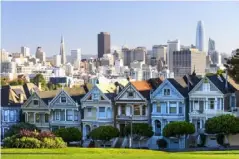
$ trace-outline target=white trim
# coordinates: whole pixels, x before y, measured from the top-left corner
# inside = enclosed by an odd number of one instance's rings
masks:
[[[40,106],[42,106],[40,107],[37,108],[38,109],[40,109],[43,106],[44,107],[47,109],[49,109],[49,106],[47,105],[46,104],[40,97],[37,93],[38,92],[34,92],[30,97],[30,98],[28,98],[26,102],[21,106],[21,110],[22,109],[28,108],[27,107],[30,103],[30,102],[34,100],[32,98],[38,98],[39,102],[39,105]],[[40,104],[41,103],[43,103],[43,105]],[[35,108],[33,108],[35,109],[37,109]]]
[[[56,99],[60,99],[60,103],[61,101],[61,96],[63,95],[64,96],[65,94],[66,100],[67,101],[69,99],[73,104],[71,105],[76,105],[74,106],[78,107],[78,105],[70,96],[67,92],[62,89],[49,103],[49,107],[51,108],[54,107],[54,103],[58,100]],[[69,102],[67,102],[65,102],[67,103]]]

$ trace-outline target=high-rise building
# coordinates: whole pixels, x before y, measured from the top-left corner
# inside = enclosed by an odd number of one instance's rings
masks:
[[[197,75],[205,75],[206,67],[206,53],[204,52],[202,52],[197,49],[190,48],[192,49],[183,49],[179,51],[174,51],[173,54],[173,68],[174,76],[177,77],[181,77],[185,75],[186,74],[192,74],[194,70]]]
[[[61,64],[64,64],[62,65],[66,64],[66,57],[64,43],[64,38],[62,35],[61,39],[60,50],[61,60]]]
[[[53,58],[54,63],[53,61],[54,65],[54,66],[59,67],[61,64],[61,55],[57,54],[59,55],[54,55]]]
[[[106,54],[111,52],[111,47],[110,34],[106,32],[100,32],[102,33],[98,34],[98,58],[104,57],[103,56],[103,54]]]
[[[167,57],[166,58],[167,54],[167,46],[165,45],[154,45],[152,49],[153,53],[153,57],[157,58],[155,59],[157,60],[161,60],[165,62],[166,64],[167,59],[166,61]]]
[[[208,53],[212,52],[210,51],[215,51],[216,50],[215,47],[215,41],[213,39],[209,38],[208,45]]]
[[[129,66],[131,62],[135,61],[139,61],[145,64],[146,60],[146,53],[147,51],[145,47],[138,47],[134,49],[122,48],[122,49],[124,60],[124,66]]]
[[[205,35],[204,30],[204,25],[203,21],[199,21],[197,24],[196,35],[196,48],[200,51],[204,51],[204,35],[205,37],[204,33]]]
[[[4,62],[9,61],[9,54],[6,50],[2,49],[1,48],[0,62]]]
[[[36,54],[36,59],[37,57],[40,61],[41,62],[45,62],[46,61],[46,57],[45,52],[44,53],[41,47],[37,47]]]
[[[30,48],[22,46],[21,48],[21,52],[24,57],[30,56]]]
[[[81,57],[81,49],[77,49],[75,50],[71,50],[71,61],[72,65],[76,68],[80,67]]]
[[[171,73],[173,70],[173,66],[174,68],[173,63],[173,52],[176,51],[180,51],[180,41],[177,39],[173,41],[168,41],[167,44],[168,44],[167,49],[167,64],[168,68],[170,71]]]

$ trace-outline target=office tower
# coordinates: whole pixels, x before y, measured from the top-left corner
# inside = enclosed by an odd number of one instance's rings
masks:
[[[37,57],[40,61],[41,62],[45,62],[46,61],[46,57],[45,52],[44,53],[41,47],[37,47],[36,54],[36,59]]]
[[[167,49],[167,63],[168,69],[172,72],[173,70],[173,66],[174,68],[173,63],[173,52],[176,51],[180,51],[180,41],[177,39],[173,41],[168,41],[167,44],[168,44]]]
[[[104,57],[103,56],[103,54],[106,54],[111,52],[111,47],[110,34],[106,32],[100,32],[102,33],[98,34],[98,58]]]
[[[209,38],[208,45],[208,50],[209,54],[211,51],[215,51],[216,50],[215,47],[215,41],[213,39]]]
[[[130,66],[130,63],[135,61],[139,61],[143,63],[144,65],[146,61],[146,53],[147,51],[145,47],[138,47],[134,49],[122,48],[122,49],[124,60],[124,66]]]
[[[153,53],[153,57],[155,57],[157,61],[160,60],[164,61],[166,64],[167,59],[166,61],[167,57],[166,58],[167,54],[167,46],[165,45],[154,45],[152,49]]]
[[[80,67],[81,57],[81,49],[77,49],[75,50],[71,50],[71,61],[72,65],[76,68]]]
[[[196,48],[200,51],[204,51],[204,35],[205,37],[204,32],[204,23],[201,21],[199,21],[197,25],[196,34]]]
[[[21,48],[21,52],[24,57],[30,56],[30,48],[22,46]]]
[[[183,49],[179,51],[174,51],[173,54],[173,68],[174,76],[177,77],[181,77],[185,75],[186,74],[192,74],[195,68],[195,73],[198,75],[205,75],[206,65],[206,53],[204,52],[202,52],[197,49],[190,48],[192,49]]]
[[[64,43],[64,39],[62,35],[61,39],[60,50],[61,60],[61,64],[64,64],[62,65],[66,64],[66,57]]]

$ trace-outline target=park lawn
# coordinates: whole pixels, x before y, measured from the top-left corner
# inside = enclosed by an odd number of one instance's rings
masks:
[[[147,150],[131,149],[112,149],[108,148],[104,149],[98,148],[66,148],[62,149],[1,149],[2,159],[102,159],[158,159],[239,159],[239,151],[224,151],[190,152],[167,152]]]

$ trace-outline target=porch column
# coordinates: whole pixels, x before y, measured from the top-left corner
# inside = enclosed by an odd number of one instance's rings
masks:
[[[200,117],[200,129],[202,129],[202,119]]]
[[[75,112],[74,114],[75,110],[73,108],[72,112],[73,110],[73,116],[72,121],[74,121],[74,116]]]
[[[118,115],[121,115],[121,105],[118,105]]]
[[[28,112],[26,112],[25,115],[26,115],[25,118],[26,122],[28,122]]]
[[[166,107],[167,110],[167,114],[169,114],[169,100],[167,103],[167,109]]]
[[[222,109],[224,112],[224,100],[225,99],[221,98],[221,103],[222,101],[221,107],[222,105]]]
[[[65,122],[66,120],[66,108],[65,110]]]
[[[140,105],[140,116],[142,116],[142,109],[143,105]]]
[[[176,106],[177,110],[177,114],[179,114],[179,102],[177,102],[177,108]]]
[[[33,115],[34,113],[34,123],[36,123],[35,113],[36,114],[34,111]]]
[[[193,105],[193,112],[195,109],[195,100],[193,98],[192,102],[193,100],[192,104],[193,102],[192,107]]]

